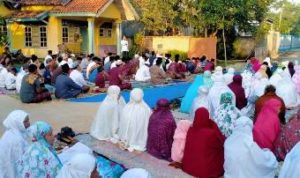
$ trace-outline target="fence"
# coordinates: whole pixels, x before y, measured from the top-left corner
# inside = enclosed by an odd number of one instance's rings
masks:
[[[280,44],[279,51],[282,52],[288,51],[294,49],[300,48],[300,38],[299,36],[287,35],[281,35],[280,38]]]

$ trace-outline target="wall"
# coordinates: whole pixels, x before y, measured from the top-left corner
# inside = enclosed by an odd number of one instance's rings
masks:
[[[3,2],[0,1],[0,16],[6,16],[11,14],[13,12],[11,11],[4,6]]]
[[[143,47],[148,49],[152,51],[153,50],[157,52],[158,53],[165,53],[171,50],[177,50],[182,51],[187,53],[189,57],[198,57],[204,55],[205,55],[210,58],[215,58],[216,60],[216,49],[217,39],[215,38],[195,38],[188,36],[148,36],[144,38],[144,45]]]

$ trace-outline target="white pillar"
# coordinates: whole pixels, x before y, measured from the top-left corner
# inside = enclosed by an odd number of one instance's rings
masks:
[[[95,19],[93,18],[89,18],[87,19],[88,21],[88,50],[89,54],[94,53],[95,53]]]
[[[120,55],[121,55],[121,47],[122,33],[121,22],[116,22],[116,29],[117,43],[117,54]]]

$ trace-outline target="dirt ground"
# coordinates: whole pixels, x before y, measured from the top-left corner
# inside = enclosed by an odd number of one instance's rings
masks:
[[[79,132],[85,133],[89,131],[90,126],[96,114],[99,104],[97,103],[74,103],[63,101],[54,100],[54,101],[37,104],[23,104],[18,100],[8,96],[2,95],[0,97],[0,135],[2,135],[5,129],[3,126],[2,122],[10,112],[16,109],[20,109],[24,110],[30,114],[30,119],[32,123],[38,120],[46,121],[52,125],[55,132],[59,131],[63,126],[68,126]]]

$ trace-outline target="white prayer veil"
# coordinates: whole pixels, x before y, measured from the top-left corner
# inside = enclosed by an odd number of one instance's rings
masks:
[[[88,154],[76,154],[71,160],[65,164],[64,164],[62,168],[57,176],[57,178],[90,178],[90,177],[92,173],[95,168],[96,164],[96,160],[95,159],[92,155]]]

